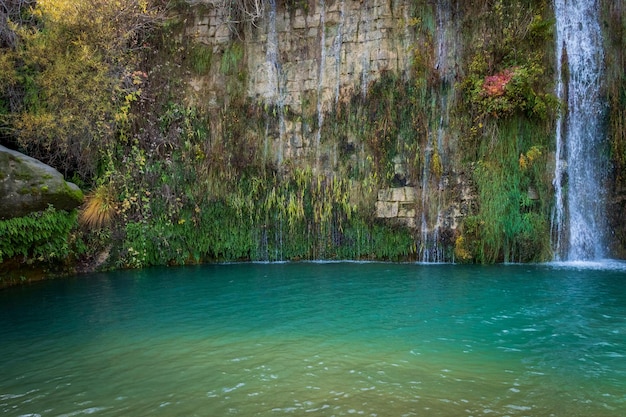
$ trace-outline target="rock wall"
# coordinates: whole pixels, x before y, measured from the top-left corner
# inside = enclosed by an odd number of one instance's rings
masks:
[[[306,115],[316,115],[318,127],[322,125],[324,114],[338,101],[349,97],[356,92],[365,95],[369,84],[385,71],[408,72],[411,64],[411,50],[414,40],[409,29],[411,21],[410,12],[411,2],[406,0],[383,1],[375,0],[366,2],[357,0],[317,1],[308,2],[307,10],[303,7],[289,8],[274,1],[268,1],[262,18],[236,32],[228,21],[224,8],[216,7],[216,1],[199,0],[195,4],[205,6],[196,8],[194,21],[186,33],[201,43],[212,47],[214,55],[224,55],[232,43],[242,39],[247,71],[246,93],[248,97],[279,108],[279,115],[288,112]],[[302,131],[302,124],[282,118],[279,137],[273,142],[278,159],[305,156],[319,147],[320,133],[316,130]],[[208,97],[208,106],[221,106],[227,94],[224,90],[227,80],[219,68],[212,68],[210,74],[195,77],[189,82],[197,96],[196,100]]]
[[[376,205],[376,214],[378,218],[393,219],[397,219],[411,227],[416,227],[416,212],[415,207],[418,200],[418,190],[414,187],[397,187],[395,188],[383,189],[378,192],[378,197]]]
[[[373,216],[421,231],[422,248],[434,248],[435,257],[424,252],[422,260],[443,260],[441,235],[452,236],[460,223],[463,201],[472,200],[475,196],[462,197],[469,176],[458,174],[456,160],[457,133],[451,127],[450,113],[455,103],[457,74],[461,51],[458,4],[448,0],[420,4],[407,0],[329,0],[298,2],[294,7],[275,0],[264,1],[263,14],[252,23],[233,25],[221,1],[195,0],[193,22],[188,21],[186,35],[211,51],[213,64],[206,74],[195,74],[189,81],[190,92],[187,98],[195,104],[218,110],[230,103],[233,78],[243,80],[246,98],[272,109],[263,139],[267,154],[280,168],[285,160],[332,175],[340,172],[341,145],[349,152],[349,165],[360,167],[361,173],[368,171],[371,157],[358,131],[344,132],[345,138],[329,137],[322,127],[336,122],[332,111],[356,98],[376,100],[372,95],[375,82],[390,74],[402,80],[415,79],[416,58],[422,66],[421,80],[425,85],[434,80],[431,87],[422,87],[428,96],[419,127],[393,138],[382,138],[376,142],[388,140],[398,143],[393,163],[397,189],[374,191],[373,198],[378,200]],[[240,53],[242,62],[238,75],[224,69],[234,51]],[[405,134],[415,136],[413,148],[407,145]],[[398,200],[391,198],[401,192],[410,197]],[[362,116],[376,124],[371,114]],[[417,153],[421,162],[415,163]]]

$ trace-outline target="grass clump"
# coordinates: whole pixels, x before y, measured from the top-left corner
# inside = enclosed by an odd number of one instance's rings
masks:
[[[83,225],[91,229],[100,229],[110,224],[117,210],[117,205],[115,199],[114,189],[111,184],[99,186],[90,194],[86,197],[86,201],[79,215],[79,222]]]

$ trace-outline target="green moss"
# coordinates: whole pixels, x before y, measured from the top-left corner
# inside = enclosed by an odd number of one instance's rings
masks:
[[[84,194],[80,188],[76,187],[77,188],[71,187],[70,187],[68,183],[65,183],[65,190],[67,194],[68,195],[74,200],[78,202],[82,202],[84,199]]]
[[[351,202],[352,183],[338,177],[316,176],[308,169],[295,168],[280,177],[269,169],[241,170],[237,176],[210,164],[212,174],[192,180],[187,175],[198,171],[207,162],[198,160],[187,160],[186,164],[175,153],[172,158],[176,165],[167,167],[154,161],[147,163],[146,170],[156,181],[140,200],[130,197],[120,205],[125,208],[122,217],[130,220],[119,226],[122,240],[114,244],[119,247],[117,265],[125,267],[143,267],[153,265],[180,264],[214,261],[307,259],[374,259],[407,260],[415,256],[414,236],[409,230],[378,223],[356,212],[357,208]],[[179,190],[176,198],[158,193],[163,188]],[[138,195],[131,191],[129,195]]]
[[[234,42],[225,48],[222,54],[220,65],[220,72],[225,75],[236,75],[241,71],[240,64],[242,63],[244,55],[244,48],[241,42]]]
[[[205,45],[201,43],[196,42],[191,45],[189,53],[191,61],[191,66],[195,73],[199,75],[205,75],[210,71],[212,63],[213,55],[213,51],[211,46]]]
[[[32,172],[24,168],[13,171],[15,172],[14,173],[14,178],[21,181],[27,182],[32,180],[33,176]]]

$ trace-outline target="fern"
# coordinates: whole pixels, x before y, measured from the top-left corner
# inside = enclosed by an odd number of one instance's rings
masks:
[[[70,252],[68,237],[71,231],[77,224],[77,210],[70,212],[58,211],[51,206],[47,210],[37,213],[33,213],[27,216],[4,220],[0,220],[0,261],[20,256],[26,259],[32,258],[41,261],[52,261],[66,258]]]

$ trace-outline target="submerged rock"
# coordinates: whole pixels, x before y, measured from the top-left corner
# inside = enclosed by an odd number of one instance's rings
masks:
[[[33,158],[0,145],[0,219],[7,219],[24,216],[32,212],[44,210],[50,205],[61,210],[71,210],[82,204],[84,196],[81,190],[75,184],[65,181],[62,174],[55,169]]]

